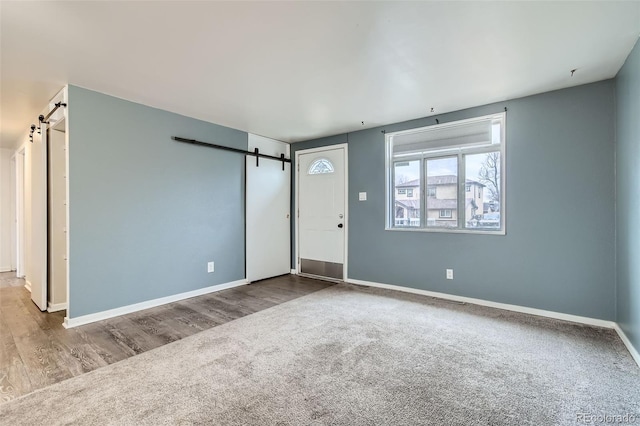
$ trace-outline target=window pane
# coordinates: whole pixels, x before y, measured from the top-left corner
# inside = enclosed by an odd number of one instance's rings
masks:
[[[427,210],[427,227],[454,228],[458,226],[457,216],[458,182],[458,172],[457,157],[445,157],[443,158],[426,160],[427,191],[428,194],[426,202]]]
[[[420,160],[414,160],[412,161],[403,161],[394,163],[394,210],[395,214],[394,219],[394,226],[399,227],[421,227],[420,218],[421,217],[420,210],[421,206],[420,193]]]
[[[465,155],[465,164],[466,184],[472,189],[466,193],[465,206],[465,227],[486,230],[499,230],[501,222],[500,218],[501,212],[500,204],[501,200],[500,169],[500,151],[470,155]]]
[[[334,169],[332,163],[327,159],[322,158],[314,161],[310,166],[308,172],[309,175],[320,174],[333,173]]]
[[[489,232],[504,235],[506,218],[504,214],[505,195],[501,190],[505,183],[501,174],[501,163],[507,159],[500,157],[505,148],[505,132],[506,112],[385,134],[388,168],[386,172],[391,178],[386,189],[388,204],[386,213],[387,227],[418,228],[423,231],[484,233]],[[413,186],[404,184],[413,179]]]

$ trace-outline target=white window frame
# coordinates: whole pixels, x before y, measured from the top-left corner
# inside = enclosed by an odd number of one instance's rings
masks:
[[[417,128],[385,134],[385,180],[386,184],[385,195],[386,205],[385,218],[385,230],[405,232],[429,232],[460,233],[484,235],[506,235],[507,200],[506,193],[507,180],[506,165],[506,110],[505,112]],[[394,164],[392,140],[394,136],[419,132],[435,130],[439,128],[459,125],[485,119],[491,119],[500,120],[501,142],[498,150],[493,146],[470,148],[454,148],[433,150],[429,152],[418,153],[414,155],[407,155],[405,161],[416,160],[421,160],[421,186],[420,190],[424,197],[421,201],[421,207],[422,227],[395,227],[394,194]],[[501,193],[500,208],[500,230],[464,228],[465,209],[460,210],[460,205],[464,206],[464,201],[466,197],[466,173],[464,161],[460,161],[464,156],[496,151],[500,152],[500,172],[501,176],[500,189]],[[426,200],[428,196],[424,166],[426,160],[449,156],[458,156],[458,211],[458,228],[438,227],[427,227],[426,213]]]

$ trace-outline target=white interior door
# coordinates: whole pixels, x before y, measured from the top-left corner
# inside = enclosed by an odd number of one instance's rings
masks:
[[[27,273],[26,278],[31,288],[31,298],[41,311],[47,310],[47,272],[48,268],[47,259],[47,149],[47,124],[41,123],[40,133],[34,132],[33,142],[30,147],[30,171],[31,175],[30,184],[30,194],[31,198],[30,209],[30,218],[31,222],[28,246],[29,251]]]
[[[346,205],[346,174],[345,169],[346,147],[340,147],[319,151],[307,152],[299,151],[297,160],[298,168],[298,266],[300,273],[340,280],[345,279],[345,249],[347,218]]]
[[[250,282],[290,273],[290,233],[290,202],[291,172],[290,163],[283,163],[275,160],[260,158],[258,167],[254,156],[246,156],[246,279]],[[278,157],[282,153],[289,159],[289,147],[286,143],[254,135],[249,134],[249,150],[253,151],[257,147],[261,153]]]

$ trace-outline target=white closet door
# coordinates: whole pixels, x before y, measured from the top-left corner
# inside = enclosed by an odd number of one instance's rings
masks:
[[[286,163],[283,171],[282,162],[268,159],[261,158],[257,168],[255,156],[246,156],[246,275],[249,282],[290,273],[290,200],[291,174],[290,163]],[[282,153],[289,159],[289,144],[249,134],[249,150],[253,151],[257,147],[261,153],[269,155],[278,156]]]
[[[66,259],[67,248],[66,229],[66,151],[65,146],[66,134],[59,129],[64,130],[64,123],[55,127],[49,134],[49,188],[50,192],[49,203],[49,245],[50,249],[49,258],[49,289],[50,293],[48,299],[56,310],[66,303],[67,264]]]
[[[41,311],[47,310],[47,271],[48,267],[47,260],[47,160],[47,127],[46,123],[41,123],[40,134],[34,133],[33,142],[30,146],[30,171],[31,175],[30,186],[30,236],[27,248],[29,252],[26,279],[31,288],[31,298]]]

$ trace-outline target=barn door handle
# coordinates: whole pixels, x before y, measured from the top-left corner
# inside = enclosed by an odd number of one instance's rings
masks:
[[[343,228],[343,224],[341,222],[339,225],[338,223],[338,228]]]

